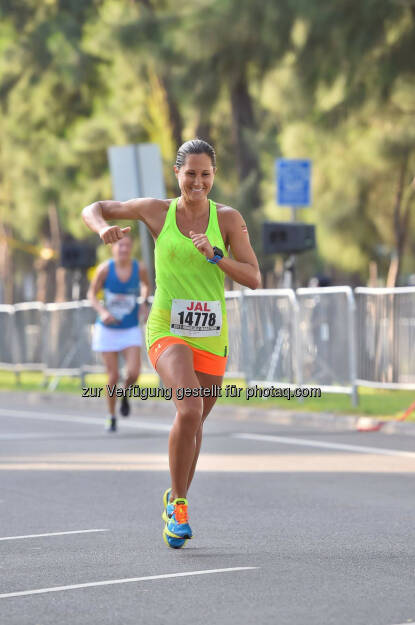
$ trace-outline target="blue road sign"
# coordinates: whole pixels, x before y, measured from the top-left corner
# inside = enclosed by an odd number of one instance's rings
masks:
[[[311,160],[307,159],[288,159],[282,158],[276,160],[277,200],[277,205],[296,207],[310,206],[311,202]]]

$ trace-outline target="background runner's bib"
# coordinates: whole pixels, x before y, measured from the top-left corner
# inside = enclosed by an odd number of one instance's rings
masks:
[[[130,294],[126,294],[114,293],[106,289],[104,291],[105,305],[106,309],[110,312],[113,317],[120,321],[127,315],[133,311],[137,303],[137,299],[136,295]]]
[[[130,278],[124,282],[119,279],[116,270],[115,261],[111,259],[108,265],[108,272],[103,285],[105,307],[117,321],[117,323],[111,324],[102,324],[115,329],[127,329],[138,325],[138,315],[139,307],[137,301],[140,290],[139,263],[135,260],[132,260]],[[101,319],[97,318],[99,323],[103,323]]]
[[[195,247],[191,239],[179,231],[176,222],[176,214],[177,198],[170,203],[164,225],[156,241],[155,250],[156,291],[146,330],[146,338],[147,350],[157,340],[166,336],[180,337],[194,347],[221,356],[228,356],[228,332],[224,291],[224,273],[217,265],[208,263],[205,257]],[[220,231],[215,203],[209,200],[209,222],[205,233],[211,245],[221,248],[227,256],[225,245]],[[205,304],[209,307],[214,306],[209,310],[202,310]],[[205,323],[204,313],[209,313]],[[199,310],[198,303],[203,307]],[[187,316],[190,311],[193,315]]]

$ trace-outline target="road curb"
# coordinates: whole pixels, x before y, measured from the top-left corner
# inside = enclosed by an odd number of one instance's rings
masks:
[[[404,434],[415,435],[415,423],[411,422],[383,421],[379,418],[373,418],[361,415],[338,415],[331,413],[320,413],[292,411],[281,409],[266,409],[261,412],[260,419],[263,422],[270,422],[282,425],[295,425],[307,428],[329,429],[333,431],[348,430],[353,431],[357,430],[358,421],[363,418],[371,422],[374,426],[380,422],[382,423],[381,432],[391,434]],[[252,408],[221,406],[215,409],[216,414],[219,410],[226,414],[232,409],[234,419],[245,420],[253,420],[258,419],[258,411]],[[232,418],[231,414],[228,418]]]

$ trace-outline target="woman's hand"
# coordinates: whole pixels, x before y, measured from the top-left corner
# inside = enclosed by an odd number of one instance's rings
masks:
[[[213,258],[214,254],[213,248],[210,243],[206,235],[204,234],[197,234],[190,230],[190,237],[193,243],[200,253],[201,253],[208,259]]]
[[[113,317],[109,311],[105,311],[100,315],[102,322],[106,325],[114,324],[118,324],[120,322],[114,317]]]
[[[111,244],[115,243],[121,239],[131,231],[131,227],[129,226],[122,228],[116,225],[114,226],[107,226],[103,228],[99,231],[99,235],[102,240],[105,244]]]

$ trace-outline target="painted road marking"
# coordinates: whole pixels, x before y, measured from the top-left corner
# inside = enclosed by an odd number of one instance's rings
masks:
[[[333,472],[348,473],[357,472],[380,473],[415,473],[415,458],[359,453],[342,452],[325,449],[316,450],[312,453],[304,453],[302,448],[290,447],[296,453],[281,453],[281,449],[275,449],[275,444],[271,446],[268,441],[268,449],[253,454],[251,449],[249,453],[215,454],[203,453],[198,462],[198,471],[255,472]],[[83,453],[44,453],[36,455],[0,456],[0,471],[83,471],[169,471],[168,458],[166,453],[93,453],[81,452]]]
[[[93,533],[98,532],[105,532],[110,531],[107,529],[86,529],[88,530],[67,531],[61,532],[57,532],[38,534],[27,535],[4,537],[0,537],[0,541],[13,540],[29,538],[47,537],[52,536],[57,536],[73,534]]]
[[[78,423],[90,425],[98,425],[103,426],[105,422],[105,419],[96,417],[81,417],[73,415],[62,414],[58,415],[53,414],[41,413],[31,411],[8,409],[0,409],[0,416],[17,418],[32,419],[48,421],[63,422]],[[165,431],[169,432],[171,428],[170,424],[148,422],[139,420],[140,422],[123,422],[122,426],[123,428],[151,430],[156,431]],[[45,433],[45,436],[50,436],[50,433]]]
[[[289,437],[283,437],[271,435],[265,435],[250,433],[236,433],[231,435],[232,437],[242,439],[269,442],[276,442],[288,445],[306,446],[310,447],[352,452],[359,453],[404,457],[411,458],[415,458],[415,453],[405,451],[373,447],[334,443],[330,442]]]
[[[62,438],[67,437],[67,434],[60,434],[45,432],[29,432],[27,433],[6,433],[0,434],[0,440],[25,440],[45,438],[45,437],[50,438],[50,437],[57,438]]]
[[[0,594],[0,599],[15,597],[49,593],[93,587],[121,584],[144,581],[182,577],[202,575],[249,570],[254,570],[260,567],[232,567],[234,568],[229,568],[184,572],[158,575],[102,581],[78,584],[22,591]]]

